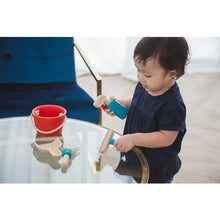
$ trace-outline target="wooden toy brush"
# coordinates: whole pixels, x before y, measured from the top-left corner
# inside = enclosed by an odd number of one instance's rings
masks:
[[[59,159],[60,157],[61,159],[62,154],[61,150],[62,146],[62,143],[59,138],[56,138],[53,142],[42,144],[39,145],[39,144],[35,142],[34,144],[40,152],[47,154],[49,153],[49,154],[55,158]]]
[[[120,104],[120,103],[113,99],[111,100],[106,99],[106,96],[102,95],[101,95],[97,97],[94,103],[93,102],[94,107],[98,108],[102,107],[101,108],[105,110],[105,109],[109,109],[114,112],[116,116],[117,116],[121,119],[127,118],[126,117],[128,113],[128,108]]]
[[[32,145],[33,149],[33,154],[38,161],[44,163],[49,164],[51,168],[56,169],[60,169],[61,167],[60,163],[59,162],[59,158],[55,158],[49,153],[47,153],[39,151],[35,144]]]

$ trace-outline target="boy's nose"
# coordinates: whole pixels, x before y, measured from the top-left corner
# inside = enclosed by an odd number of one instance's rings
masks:
[[[139,76],[138,78],[141,83],[143,84],[145,81],[142,76]]]
[[[138,75],[138,79],[141,83],[143,80],[143,78],[140,73],[136,74]]]

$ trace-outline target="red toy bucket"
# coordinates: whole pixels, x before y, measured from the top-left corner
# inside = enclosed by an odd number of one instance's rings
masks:
[[[66,111],[63,107],[55,105],[42,105],[34,108],[32,111],[31,119],[35,126],[37,133],[44,136],[55,136],[61,134],[66,117]],[[34,122],[33,120],[34,118]]]

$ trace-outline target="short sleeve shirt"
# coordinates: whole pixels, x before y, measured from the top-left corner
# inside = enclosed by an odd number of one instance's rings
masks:
[[[181,166],[181,161],[178,155],[179,151],[180,152],[182,140],[185,134],[186,130],[185,120],[186,116],[186,110],[177,82],[167,91],[163,94],[158,96],[151,96],[142,86],[139,82],[136,86],[132,101],[126,121],[124,130],[124,134],[141,133],[146,133],[158,131],[163,130],[178,131],[177,137],[172,145],[166,147],[156,148],[140,147],[140,148],[146,157],[149,165],[150,171],[150,175],[149,182],[154,183],[161,183],[165,182],[175,175],[179,170]],[[131,152],[127,152],[126,155],[128,160],[132,164],[132,159]]]

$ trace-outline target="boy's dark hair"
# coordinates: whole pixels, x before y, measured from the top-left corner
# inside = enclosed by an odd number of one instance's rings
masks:
[[[138,56],[138,60],[141,62],[145,63],[147,59],[151,57],[152,58],[158,59],[159,64],[166,70],[168,71],[175,70],[177,71],[177,78],[181,77],[185,72],[185,66],[188,58],[189,52],[189,48],[186,40],[182,37],[143,37],[138,43],[135,49],[134,53],[134,57]]]

